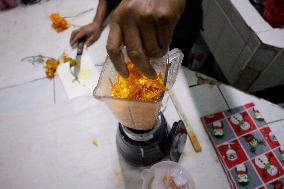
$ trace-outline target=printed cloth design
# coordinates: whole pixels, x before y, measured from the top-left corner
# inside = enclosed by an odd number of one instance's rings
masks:
[[[273,188],[274,189],[283,189],[284,187],[284,185],[282,181],[278,180],[275,181],[271,183],[271,184]]]
[[[248,175],[247,168],[245,165],[245,164],[242,163],[242,164],[237,165],[236,168],[237,175],[236,180],[240,185],[244,186],[248,185],[250,180],[250,176]]]
[[[219,121],[214,121],[212,127],[213,125],[213,135],[218,138],[220,137],[220,138],[224,136],[224,132],[222,123]]]
[[[249,134],[248,134],[243,137],[245,137],[245,141],[249,144],[250,148],[250,151],[253,153],[255,153],[256,149],[259,145],[265,145],[265,144],[263,140],[258,140],[258,139],[253,136],[255,135]]]
[[[280,156],[279,157],[280,161],[284,163],[284,147],[280,147],[279,149],[280,153]]]
[[[223,168],[228,178],[228,180],[232,189],[284,189],[284,147],[280,145],[276,137],[271,130],[260,112],[253,103],[248,103],[248,104],[225,111],[202,117],[201,120],[208,135],[212,143]]]

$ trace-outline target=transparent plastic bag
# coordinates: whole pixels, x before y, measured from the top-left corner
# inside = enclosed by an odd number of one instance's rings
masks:
[[[175,184],[177,186],[182,189],[195,189],[194,181],[190,175],[182,166],[175,162],[171,161],[163,161],[154,165],[149,169],[147,169],[143,170],[142,175],[143,182],[142,189],[172,189],[166,185],[165,182],[165,178],[167,178],[171,177]]]

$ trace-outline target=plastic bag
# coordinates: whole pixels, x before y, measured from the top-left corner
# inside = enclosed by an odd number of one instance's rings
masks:
[[[175,162],[169,161],[163,161],[153,165],[150,169],[146,169],[142,172],[143,184],[142,189],[165,189],[174,188],[191,189],[195,189],[194,181],[190,175],[182,166]],[[168,181],[171,180],[170,182],[174,182],[176,187],[170,187]]]

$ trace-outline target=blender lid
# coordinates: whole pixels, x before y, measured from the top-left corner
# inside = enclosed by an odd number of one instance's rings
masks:
[[[171,161],[173,161],[178,162],[183,151],[186,143],[187,137],[187,133],[186,128],[182,120],[179,121],[174,123],[170,132],[168,136],[169,152],[169,157]]]

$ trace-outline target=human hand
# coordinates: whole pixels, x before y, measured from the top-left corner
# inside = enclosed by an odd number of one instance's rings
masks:
[[[70,38],[70,44],[73,48],[77,44],[78,40],[84,37],[86,37],[86,41],[85,43],[87,47],[91,46],[99,37],[101,33],[102,30],[100,26],[95,22],[93,22],[91,23],[81,27],[78,29],[73,31]]]
[[[124,77],[128,77],[128,71],[123,59],[121,48],[124,44],[127,50],[128,56],[138,69],[146,76],[153,79],[156,75],[155,71],[151,65],[150,66],[149,58],[155,58],[163,56],[167,52],[175,26],[184,10],[186,0],[123,0],[113,13],[112,18],[111,29],[109,34],[106,48],[111,59],[117,71]]]

